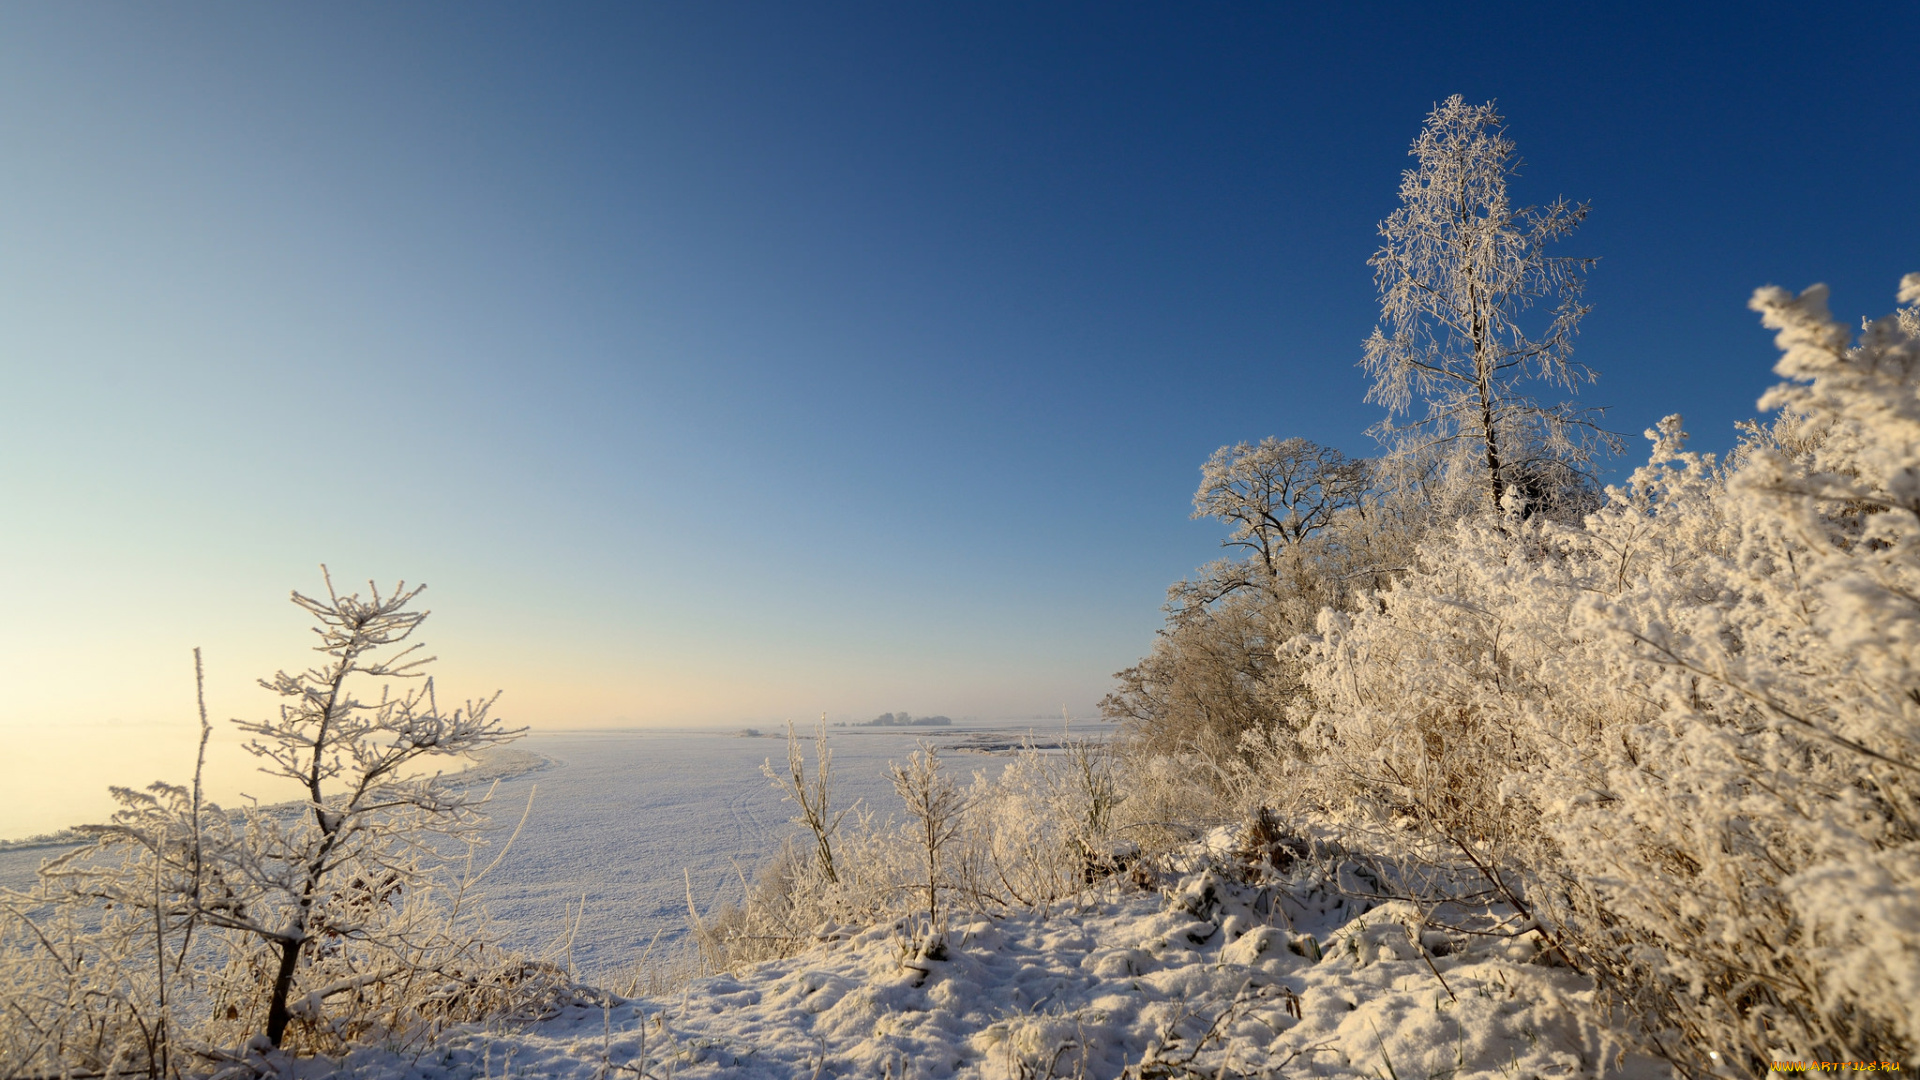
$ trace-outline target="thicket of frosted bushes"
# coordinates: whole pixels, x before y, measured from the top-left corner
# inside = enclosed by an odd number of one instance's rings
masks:
[[[1781,411],[1772,425],[1749,427],[1728,461],[1686,451],[1678,416],[1650,431],[1652,459],[1579,526],[1519,516],[1469,518],[1425,541],[1403,578],[1350,613],[1322,613],[1317,635],[1297,643],[1309,692],[1292,717],[1313,770],[1298,773],[1330,810],[1408,827],[1484,869],[1577,965],[1600,976],[1674,1058],[1705,1070],[1720,1061],[1903,1059],[1920,1041],[1920,829],[1913,784],[1920,761],[1920,329],[1920,275],[1909,275],[1898,294],[1905,310],[1869,325],[1856,344],[1828,315],[1824,291],[1760,290],[1753,303],[1785,352],[1777,370],[1790,380],[1762,402]]]
[[[892,767],[901,809],[884,817],[868,806],[835,809],[832,800],[832,766],[823,725],[815,739],[816,759],[809,769],[803,744],[790,730],[787,769],[766,771],[794,806],[806,840],[790,842],[751,882],[742,901],[705,914],[689,901],[706,969],[714,971],[792,954],[850,928],[897,921],[909,951],[943,951],[946,924],[956,910],[973,914],[1025,909],[1047,911],[1123,868],[1138,847],[1124,838],[1117,811],[1122,803],[1122,764],[1107,744],[1067,738],[1059,752],[1025,748],[992,775],[983,770],[961,777],[928,746]]]
[[[1108,704],[1148,737],[1156,765],[1219,778],[1220,814],[1265,801],[1297,825],[1331,826],[1374,850],[1398,850],[1474,879],[1546,937],[1556,958],[1594,976],[1610,993],[1616,1021],[1686,1073],[1764,1072],[1772,1060],[1905,1060],[1920,1043],[1920,820],[1913,787],[1920,756],[1920,274],[1900,286],[1900,310],[1852,336],[1828,315],[1825,290],[1759,290],[1752,303],[1785,352],[1776,370],[1788,379],[1762,402],[1777,418],[1746,427],[1728,459],[1690,452],[1677,415],[1650,431],[1652,458],[1585,517],[1538,511],[1509,490],[1502,511],[1431,515],[1391,584],[1320,609],[1314,631],[1282,641],[1294,617],[1282,610],[1267,621],[1276,649],[1267,707],[1249,690],[1239,753],[1224,752],[1210,714],[1163,694],[1152,726],[1135,721],[1123,692]],[[1179,639],[1209,625],[1181,610],[1177,585],[1161,664],[1201,682],[1237,626],[1198,651]],[[1344,531],[1377,531],[1354,505],[1319,540],[1338,552]],[[1340,573],[1338,561],[1312,559],[1323,575]],[[1380,500],[1425,498],[1388,489]]]

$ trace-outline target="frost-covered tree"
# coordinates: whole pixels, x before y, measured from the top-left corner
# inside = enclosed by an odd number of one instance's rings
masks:
[[[1347,604],[1355,581],[1370,581],[1368,570],[1382,566],[1382,527],[1395,519],[1371,492],[1371,464],[1301,438],[1269,439],[1221,447],[1203,464],[1192,516],[1215,518],[1230,529],[1220,543],[1238,554],[1215,561],[1168,589],[1167,621],[1148,656],[1115,676],[1119,685],[1100,705],[1104,715],[1122,722],[1136,742],[1160,752],[1196,751],[1216,759],[1235,752],[1242,735],[1277,720],[1300,686],[1290,661],[1275,655],[1275,645],[1311,628],[1318,610]]]
[[[1216,758],[1232,753],[1243,733],[1275,722],[1296,688],[1273,649],[1277,639],[1270,623],[1248,593],[1183,617],[1170,617],[1144,658],[1115,675],[1116,687],[1098,705],[1103,716],[1122,725],[1122,729],[1139,748],[1161,754],[1196,752]]]
[[[408,855],[428,834],[466,829],[475,824],[472,799],[435,778],[409,776],[413,763],[429,756],[467,754],[519,736],[490,713],[498,695],[448,711],[441,709],[419,643],[407,643],[428,613],[408,609],[422,589],[397,586],[385,596],[370,583],[370,597],[337,594],[329,576],[324,600],[295,593],[292,601],[315,618],[319,665],[297,673],[282,671],[260,684],[285,699],[277,719],[237,724],[255,737],[246,745],[270,773],[292,780],[306,791],[307,813],[298,824],[274,828],[257,821],[227,872],[243,875],[257,891],[248,911],[224,906],[208,912],[210,921],[258,937],[274,956],[263,1034],[278,1047],[290,1019],[295,979],[304,959],[311,966],[325,951],[315,948],[315,939],[363,931],[379,921],[379,909],[392,895],[415,884]],[[397,693],[384,680],[423,679],[420,689]],[[378,683],[378,698],[360,697],[366,683]]]
[[[1204,598],[1213,599],[1241,588],[1256,587],[1277,594],[1286,570],[1285,559],[1302,554],[1303,544],[1338,524],[1342,514],[1359,506],[1369,483],[1368,462],[1349,459],[1338,450],[1296,437],[1283,440],[1269,437],[1258,443],[1220,447],[1202,467],[1202,480],[1194,498],[1193,518],[1212,517],[1232,527],[1222,546],[1243,550],[1245,558],[1224,564]]]
[[[198,790],[157,783],[147,793],[115,789],[123,808],[108,825],[88,828],[96,842],[43,868],[40,900],[67,909],[103,903],[110,914],[95,941],[76,941],[73,955],[111,955],[129,908],[147,913],[129,925],[144,935],[156,969],[151,982],[162,1019],[182,1011],[165,1003],[169,984],[194,991],[193,1011],[204,1020],[200,1052],[216,1055],[229,1035],[257,1050],[281,1047],[296,1022],[310,1035],[309,1046],[333,1046],[371,1029],[402,1036],[406,1029],[472,1014],[476,1001],[537,982],[488,949],[483,935],[468,931],[461,895],[436,873],[463,840],[476,840],[481,798],[422,769],[431,759],[472,753],[518,736],[492,714],[493,698],[442,709],[413,635],[428,614],[411,608],[421,588],[339,595],[329,577],[323,598],[293,593],[293,602],[315,619],[317,664],[301,672],[279,672],[260,684],[285,699],[277,718],[236,722],[265,773],[297,783],[304,797],[290,807],[248,807],[236,815],[202,802]],[[43,937],[56,969],[65,954]],[[396,691],[393,681],[417,679],[418,689]],[[68,1014],[93,1008],[85,999],[69,1002]]]
[[[1457,94],[1433,109],[1410,151],[1417,164],[1402,174],[1400,207],[1379,224],[1383,244],[1370,260],[1381,292],[1381,323],[1366,341],[1362,366],[1374,381],[1366,400],[1386,406],[1389,416],[1375,432],[1401,452],[1440,452],[1477,479],[1491,510],[1512,490],[1535,506],[1562,500],[1583,487],[1583,470],[1597,444],[1611,446],[1614,438],[1598,427],[1591,412],[1528,396],[1528,382],[1570,392],[1595,374],[1571,358],[1574,335],[1588,307],[1581,303],[1584,275],[1595,260],[1547,253],[1583,221],[1588,206],[1559,199],[1545,207],[1514,208],[1506,184],[1521,166],[1493,103],[1469,106]],[[1527,315],[1538,304],[1552,304],[1543,326],[1529,327]]]

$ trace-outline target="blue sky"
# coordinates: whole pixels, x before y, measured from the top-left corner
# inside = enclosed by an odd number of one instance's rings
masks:
[[[1755,285],[1830,283],[1843,316],[1885,313],[1899,274],[1920,268],[1914,5],[1777,6],[795,5],[11,5],[0,9],[0,497],[0,570],[9,597],[0,723],[16,730],[178,718],[190,702],[187,649],[206,647],[216,712],[260,712],[250,679],[300,662],[304,625],[283,597],[330,563],[342,579],[427,580],[445,687],[506,691],[511,714],[538,725],[763,721],[818,713],[1084,714],[1151,638],[1166,583],[1216,555],[1214,526],[1185,519],[1200,462],[1223,442],[1296,434],[1368,454],[1359,349],[1377,310],[1366,261],[1423,114],[1447,94],[1499,101],[1526,161],[1519,200],[1589,199],[1593,217],[1565,251],[1600,256],[1579,355],[1603,376],[1583,397],[1629,434],[1679,410],[1705,446],[1724,446],[1770,380],[1771,344],[1743,303]]]

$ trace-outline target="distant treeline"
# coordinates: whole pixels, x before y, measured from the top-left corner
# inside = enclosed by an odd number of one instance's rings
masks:
[[[914,717],[903,711],[898,713],[885,713],[868,721],[856,722],[851,726],[893,727],[908,726],[950,726],[953,722],[949,717],[942,715],[922,717]]]

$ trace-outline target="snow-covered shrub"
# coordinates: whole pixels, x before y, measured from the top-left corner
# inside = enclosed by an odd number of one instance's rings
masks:
[[[163,894],[88,912],[76,905],[48,903],[44,893],[0,897],[0,979],[5,979],[5,1014],[0,1016],[0,1076],[52,1075],[67,1071],[93,1075],[141,1072],[161,1076],[170,1066],[180,1022],[169,992],[177,998],[184,982],[171,908]]]
[[[1912,791],[1920,756],[1920,360],[1913,307],[1869,325],[1856,344],[1829,318],[1820,288],[1796,297],[1768,288],[1753,301],[1786,353],[1776,369],[1790,380],[1762,402],[1782,412],[1770,427],[1751,426],[1729,462],[1687,452],[1677,417],[1655,429],[1653,459],[1578,528],[1521,516],[1466,520],[1422,546],[1414,568],[1353,614],[1324,613],[1317,637],[1304,643],[1316,768],[1292,779],[1321,784],[1325,802],[1353,818],[1402,823],[1457,850],[1500,896],[1533,916],[1566,958],[1606,978],[1617,999],[1642,1013],[1646,1038],[1690,1074],[1730,1066],[1760,1072],[1771,1059],[1900,1059],[1920,1041],[1920,813]],[[1902,282],[1901,303],[1920,301],[1919,274]]]
[[[915,894],[924,896],[927,928],[934,934],[941,925],[941,892],[951,887],[952,872],[943,873],[942,858],[953,841],[962,835],[971,801],[949,774],[943,773],[934,748],[927,746],[912,753],[906,765],[892,764],[890,770],[894,789],[901,799],[910,819],[901,826],[918,858],[911,886]]]
[[[816,766],[812,777],[807,773],[804,753],[792,724],[788,725],[787,748],[787,770],[783,773],[775,770],[770,759],[763,764],[763,773],[783,794],[785,800],[795,804],[797,812],[791,823],[805,827],[813,836],[817,871],[830,885],[839,882],[833,852],[833,839],[850,808],[842,808],[836,814],[831,805],[832,785],[831,752],[826,745],[826,721],[823,713],[815,734]]]
[[[1399,584],[1352,614],[1323,612],[1317,637],[1301,646],[1314,708],[1302,737],[1314,758],[1311,768],[1289,770],[1275,781],[1306,790],[1305,804],[1357,831],[1412,833],[1437,863],[1450,860],[1481,875],[1491,896],[1530,918],[1543,916],[1529,870],[1551,856],[1538,825],[1539,807],[1510,780],[1540,767],[1542,751],[1536,736],[1543,702],[1564,706],[1556,718],[1570,724],[1593,724],[1605,700],[1559,698],[1556,685],[1562,666],[1578,662],[1577,647],[1565,634],[1569,608],[1580,597],[1580,562],[1568,557],[1563,529],[1549,521],[1510,514],[1502,518],[1467,518],[1429,540]],[[1369,846],[1394,847],[1389,836],[1374,836]]]
[[[967,832],[967,852],[973,856],[974,891],[991,898],[990,902],[1045,911],[1120,868],[1131,848],[1119,834],[1121,806],[1130,800],[1123,792],[1120,760],[1108,744],[1069,738],[1059,754],[1028,748],[1018,753],[995,778],[976,772]]]
[[[790,724],[785,769],[776,769],[769,759],[762,772],[797,810],[790,822],[806,831],[804,840],[789,839],[742,884],[742,897],[703,914],[689,889],[689,915],[701,967],[710,972],[731,971],[742,965],[789,956],[835,934],[842,925],[864,925],[898,918],[906,909],[916,856],[892,819],[878,820],[873,809],[856,804],[837,808],[832,802],[835,779],[824,723],[813,736],[815,764],[808,770],[804,744]]]
[[[1582,630],[1608,643],[1609,677],[1631,681],[1648,703],[1647,720],[1621,736],[1619,752],[1569,760],[1604,798],[1569,799],[1559,831],[1573,871],[1590,880],[1631,939],[1658,943],[1666,1013],[1688,1039],[1748,1058],[1898,1058],[1920,1047],[1920,817],[1913,787],[1920,761],[1920,478],[1920,352],[1912,308],[1870,324],[1856,344],[1827,314],[1824,287],[1795,297],[1775,288],[1758,291],[1753,301],[1785,352],[1776,370],[1790,380],[1762,400],[1783,413],[1771,429],[1753,429],[1720,486],[1673,518],[1702,553],[1670,575],[1656,565],[1629,587],[1581,606]],[[1908,275],[1898,298],[1920,302],[1920,275]],[[1646,886],[1662,880],[1677,887],[1649,895]]]
[[[807,800],[793,820],[807,835],[782,847],[744,886],[742,899],[705,914],[689,899],[695,934],[707,970],[720,971],[793,954],[854,927],[898,923],[924,944],[931,944],[955,912],[1003,912],[1017,907],[1048,911],[1125,867],[1132,850],[1121,808],[1133,809],[1132,784],[1121,758],[1105,743],[1069,738],[1058,751],[1025,747],[994,775],[979,769],[966,784],[947,773],[937,753],[923,748],[893,770],[902,812],[882,818],[872,807],[832,808],[820,794],[832,790],[830,757],[821,735],[811,775],[798,740],[790,741],[788,770],[768,772],[795,803]],[[815,820],[832,827],[815,830]]]

